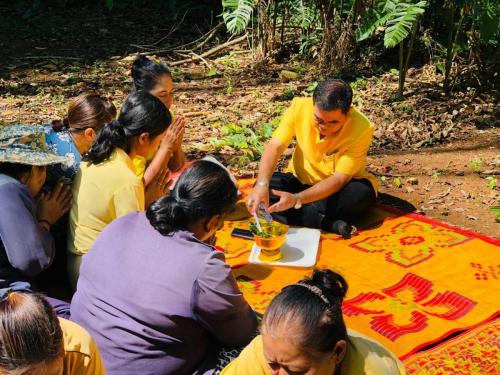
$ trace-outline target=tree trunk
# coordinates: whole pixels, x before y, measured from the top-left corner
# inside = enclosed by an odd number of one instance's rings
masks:
[[[453,50],[453,48],[456,44],[460,31],[462,27],[465,14],[465,2],[460,9],[460,17],[456,28],[455,28],[453,37],[451,39],[451,45],[448,45],[447,54],[447,59],[445,69],[445,77],[444,88],[446,93],[449,93],[451,90],[453,85],[450,82],[452,63],[456,54]],[[452,19],[454,21],[454,14]]]
[[[401,93],[403,92],[404,88],[405,81],[409,66],[410,59],[414,44],[418,30],[420,21],[420,18],[417,18],[413,26],[412,31],[411,37],[407,48],[407,53],[406,58],[403,69],[403,77],[402,79],[403,83],[403,88],[401,89]]]
[[[449,93],[449,88],[450,74],[452,62],[453,52],[453,46],[455,27],[454,23],[455,13],[455,7],[452,5],[450,8],[450,18],[448,38],[446,59],[445,66],[444,91]]]
[[[402,40],[399,44],[399,82],[398,95],[399,99],[403,99],[404,81],[405,77],[403,76],[405,75],[404,70],[404,47],[403,42]]]
[[[283,48],[284,44],[284,33],[286,21],[286,16],[287,4],[285,3],[283,4],[282,15],[281,34],[280,38],[281,42],[281,48]]]
[[[273,17],[272,31],[271,42],[271,49],[274,50],[275,46],[276,31],[276,27],[278,15],[278,6],[279,0],[274,0],[274,9],[272,17]]]

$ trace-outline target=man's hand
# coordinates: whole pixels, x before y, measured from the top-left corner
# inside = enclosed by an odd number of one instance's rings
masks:
[[[273,188],[272,193],[280,198],[278,202],[269,207],[268,211],[269,213],[285,211],[293,207],[297,203],[297,199],[295,195],[291,193],[282,191],[274,190]]]
[[[265,209],[267,210],[269,206],[269,191],[267,187],[261,186],[256,185],[252,191],[247,198],[246,203],[247,208],[249,212],[253,215],[256,213],[258,208],[261,203],[263,203]]]

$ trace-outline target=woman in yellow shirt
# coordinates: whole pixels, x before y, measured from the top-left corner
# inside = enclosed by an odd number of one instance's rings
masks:
[[[136,155],[148,159],[155,154],[171,122],[170,113],[160,100],[147,92],[139,91],[128,96],[123,104],[118,119],[104,126],[89,151],[85,154],[72,188],[73,202],[70,214],[70,222],[68,240],[68,273],[72,287],[76,287],[81,259],[88,251],[105,226],[117,218],[132,212],[144,210],[146,205],[166,194],[169,175],[168,171],[164,169],[159,172],[152,183],[148,185],[145,192],[142,179],[137,178],[133,160]]]
[[[352,229],[349,224],[360,214],[364,212],[376,199],[377,179],[365,170],[367,154],[375,128],[366,117],[351,105],[352,99],[352,88],[342,80],[328,79],[318,84],[312,98],[295,98],[283,117],[280,124],[266,148],[261,159],[257,181],[255,187],[247,200],[247,207],[252,214],[262,205],[279,220],[289,224],[319,228],[349,237]],[[281,156],[295,138],[296,144],[292,159],[285,173],[273,173]],[[270,203],[269,188],[272,193]]]
[[[182,116],[176,116],[172,123],[157,152],[152,159],[148,159],[137,157],[133,160],[139,176],[144,178],[145,187],[150,183],[160,170],[167,168],[172,171],[177,171],[185,164],[185,157],[182,147],[185,125],[185,118]],[[168,108],[172,116],[171,108],[173,104],[174,91],[172,75],[167,66],[160,62],[153,61],[144,56],[140,56],[132,63],[131,75],[133,79],[133,91],[146,91],[160,99],[164,105]]]
[[[347,290],[346,281],[339,275],[329,270],[315,270],[311,279],[305,279],[285,288],[273,300],[267,309],[262,321],[261,332],[241,353],[239,357],[232,362],[222,371],[221,375],[280,375],[284,374],[311,375],[402,375],[407,374],[401,362],[386,348],[374,341],[352,330],[346,329],[342,315],[341,304]]]
[[[0,302],[0,373],[5,375],[24,374],[53,375],[105,375],[106,372],[96,344],[88,332],[73,322],[57,317],[49,304],[42,295],[25,292],[9,292]]]

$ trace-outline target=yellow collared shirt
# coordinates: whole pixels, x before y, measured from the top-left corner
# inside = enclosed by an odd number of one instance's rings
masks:
[[[380,344],[359,333],[352,330],[348,329],[348,339],[346,356],[342,362],[340,374],[345,375],[405,375],[406,371],[403,365],[396,356]],[[270,371],[263,353],[263,344],[261,336],[257,336],[240,354],[239,356],[222,370],[221,375],[270,375]],[[329,375],[333,374],[334,370],[328,362],[325,367],[319,370],[318,375]]]
[[[95,342],[87,331],[75,323],[61,318],[59,318],[60,325],[63,333],[63,338],[65,355],[64,362],[64,375],[105,375],[106,373],[99,351]]]
[[[72,190],[73,196],[72,207],[70,213],[70,223],[68,241],[68,252],[78,255],[86,254],[104,228],[115,219],[132,212],[145,210],[144,188],[142,180],[137,177],[134,165],[127,153],[121,149],[117,148],[113,152],[109,159],[97,165],[83,162],[73,184]]]
[[[314,120],[314,106],[312,98],[294,98],[290,106],[285,112],[279,126],[273,134],[273,138],[288,146],[295,138],[297,144],[287,170],[292,173],[304,184],[313,185],[331,176],[336,172],[348,175],[355,179],[367,179],[377,192],[378,186],[378,181],[373,175],[365,170],[367,159],[367,154],[375,128],[364,115],[354,108],[349,111],[347,122],[337,134],[321,139],[319,131]]]

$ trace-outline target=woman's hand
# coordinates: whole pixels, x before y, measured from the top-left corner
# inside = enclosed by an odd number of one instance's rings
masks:
[[[157,175],[151,182],[148,186],[145,187],[145,202],[147,207],[153,202],[162,197],[166,195],[169,190],[167,186],[171,183],[170,178],[171,172],[167,169],[162,169]]]
[[[269,191],[267,187],[261,186],[256,185],[248,196],[246,201],[246,205],[249,212],[253,215],[257,210],[260,204],[263,203],[266,210],[268,209],[269,203]]]
[[[297,199],[295,195],[291,193],[282,191],[274,190],[272,190],[272,193],[280,198],[278,202],[269,207],[268,212],[270,213],[275,212],[279,212],[287,210],[293,207],[297,203]]]
[[[37,217],[39,221],[48,223],[50,225],[55,224],[71,207],[72,195],[70,187],[59,182],[53,190],[46,193],[42,193],[38,200],[38,204]]]
[[[177,116],[174,121],[172,125],[169,127],[162,140],[160,147],[170,151],[172,153],[180,148],[181,146],[185,130],[185,116]]]

